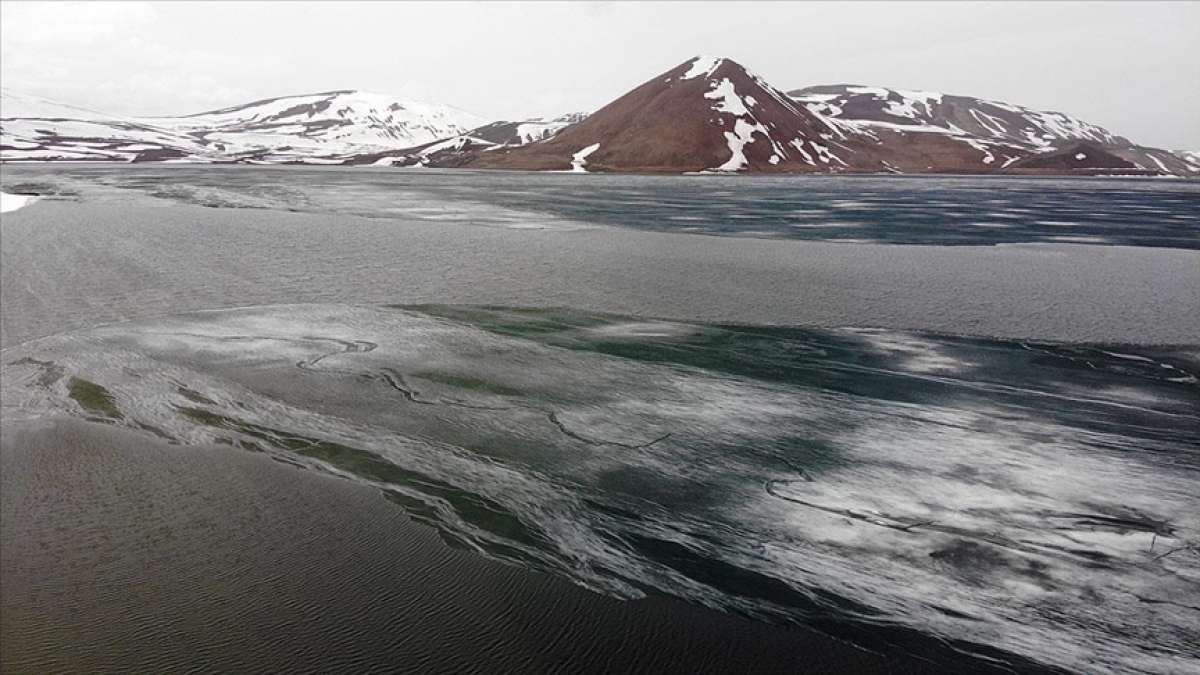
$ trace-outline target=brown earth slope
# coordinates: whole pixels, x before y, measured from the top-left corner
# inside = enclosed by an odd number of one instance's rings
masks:
[[[875,168],[854,158],[858,153],[835,138],[833,129],[783,93],[730,59],[696,57],[642,84],[583,120],[545,141],[518,148],[500,149],[479,154],[472,167],[565,170],[652,172],[744,171],[767,172],[829,172]]]

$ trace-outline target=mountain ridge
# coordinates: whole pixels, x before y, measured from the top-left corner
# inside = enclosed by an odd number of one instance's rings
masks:
[[[1200,176],[1200,153],[1149,148],[1071,115],[962,95],[851,84],[819,85],[789,90],[777,88],[732,59],[698,55],[642,83],[594,112],[514,121],[488,120],[451,105],[415,101],[350,88],[260,99],[244,104],[177,116],[138,117],[120,116],[0,89],[0,161],[144,161],[469,167],[540,170],[678,173],[1024,173]]]
[[[971,147],[982,164],[998,164],[1002,170],[1010,166],[1016,171],[1046,164],[1034,156],[1058,153],[1082,143],[1071,155],[1085,155],[1074,162],[1067,161],[1058,167],[1064,170],[1093,170],[1113,169],[1144,172],[1193,173],[1189,160],[1169,151],[1141,146],[1102,127],[1057,111],[1041,111],[1008,103],[961,95],[860,85],[841,84],[815,86],[789,92],[790,96],[846,133],[865,135],[880,141],[881,136],[920,133],[942,134],[948,139]],[[1107,163],[1096,163],[1097,154],[1112,157]],[[892,161],[903,163],[905,159],[897,155]],[[893,147],[899,146],[898,139],[890,139]]]

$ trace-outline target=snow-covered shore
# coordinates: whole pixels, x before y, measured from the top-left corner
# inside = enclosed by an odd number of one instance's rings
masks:
[[[11,194],[0,191],[0,213],[5,213],[17,210],[37,200],[37,196],[16,194]]]

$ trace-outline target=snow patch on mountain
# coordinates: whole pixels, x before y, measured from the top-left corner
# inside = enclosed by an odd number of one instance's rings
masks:
[[[843,166],[847,166],[846,162],[841,159],[836,155],[829,151],[828,148],[816,142],[810,141],[809,144],[817,153],[818,157],[822,163],[829,164],[836,162]]]
[[[960,137],[986,138],[1009,143],[1037,153],[1052,150],[1057,142],[1083,140],[1106,144],[1129,144],[1107,130],[1062,113],[1038,111],[1005,103],[933,92],[847,85],[811,88],[792,92],[793,98],[834,127],[844,132],[868,132],[873,127],[904,133],[934,132]]]
[[[707,77],[712,75],[715,71],[725,60],[724,58],[707,56],[702,55],[693,58],[690,68],[681,76],[681,80],[689,80],[698,77]]]
[[[963,138],[962,141],[974,148],[982,152],[983,156],[981,160],[983,164],[991,164],[995,161],[995,157],[991,151],[989,144],[978,139],[970,138]]]
[[[558,130],[567,125],[562,123],[544,122],[536,121],[538,122],[525,122],[518,125],[516,130],[516,134],[519,139],[521,144],[525,144],[544,140],[553,136]]]
[[[1146,155],[1150,160],[1154,162],[1161,171],[1168,174],[1171,173],[1169,168],[1165,165],[1161,159],[1152,153],[1146,153]]]
[[[709,89],[703,94],[704,98],[713,102],[710,106],[713,111],[734,116],[732,130],[726,129],[721,132],[730,152],[729,159],[708,171],[725,173],[743,171],[750,167],[750,161],[746,154],[746,145],[761,141],[756,134],[771,145],[771,153],[766,160],[769,165],[776,166],[790,157],[785,144],[776,139],[772,126],[764,123],[760,115],[765,112],[762,102],[772,99],[784,107],[786,114],[806,115],[793,100],[747,69],[741,68],[751,83],[751,92],[740,92],[730,76],[709,79]],[[805,139],[802,134],[788,142],[810,166],[818,166],[804,147]],[[714,67],[712,60],[703,64],[707,70],[699,71],[695,62],[689,69],[688,73],[695,71],[711,76],[722,63],[728,63],[728,59],[720,59]],[[819,150],[810,144],[813,154],[827,162],[836,161],[846,166],[825,149]],[[727,127],[726,119],[716,118],[715,123]]]
[[[704,94],[704,98],[718,100],[717,104],[713,106],[714,110],[731,114],[739,117],[749,115],[749,110],[745,102],[737,95],[733,83],[726,77],[715,84],[712,89]]]
[[[235,161],[275,163],[340,163],[355,155],[415,147],[438,140],[457,137],[483,124],[484,119],[451,106],[403,100],[390,96],[350,90],[269,99],[209,112],[175,117],[124,118],[4,90],[0,94],[0,159],[7,161],[42,161],[56,159],[122,161]]]
[[[467,135],[463,135],[430,144],[422,148],[415,153],[418,157],[428,158],[439,153],[452,152],[460,152],[471,146],[482,147],[486,147],[494,145],[488,141]]]
[[[267,99],[244,105],[179,117],[145,118],[145,122],[190,134],[223,148],[225,152],[248,153],[265,150],[288,152],[300,155],[324,154],[331,155],[411,147],[464,134],[484,124],[485,119],[449,105],[413,101],[371,92],[346,90],[315,94]]]
[[[803,146],[803,140],[799,138],[791,139],[788,144],[798,151],[808,165],[817,166],[810,153],[806,152]]]
[[[497,144],[495,147],[507,147],[520,146],[549,140],[563,130],[587,118],[587,113],[576,112],[561,115],[550,119],[539,117],[531,118],[521,121],[496,121],[471,130],[468,135]]]
[[[1200,173],[1200,151],[1194,151],[1182,150],[1173,152],[1175,156],[1184,162],[1188,170],[1193,173]]]
[[[586,173],[586,158],[600,148],[600,143],[594,143],[575,153],[572,158],[572,172],[581,173]]]
[[[928,143],[912,136],[935,134],[978,151],[980,164],[999,170],[1014,165],[1014,169],[1105,171],[1135,171],[1160,174],[1200,173],[1200,164],[1191,164],[1183,156],[1141,147],[1101,127],[1060,112],[1040,111],[1007,103],[935,92],[852,85],[824,85],[793,91],[790,96],[829,127],[836,138],[856,146],[864,141],[901,156],[908,152],[909,170],[933,170],[911,149],[921,145],[944,147],[944,142],[930,138]],[[1072,165],[1021,162],[1032,156],[1050,157],[1079,143],[1107,150],[1103,160],[1086,151],[1072,149],[1063,158],[1070,160],[1078,152],[1087,156],[1072,160],[1086,164]],[[970,166],[954,165],[955,170],[970,170]],[[939,161],[955,162],[947,157]]]
[[[753,142],[753,135],[756,131],[767,135],[767,129],[760,124],[748,122],[740,117],[736,120],[733,132],[725,131],[724,135],[731,153],[731,158],[721,165],[715,168],[716,171],[725,172],[737,172],[747,167],[748,161],[744,154],[744,148],[746,144]]]
[[[124,162],[188,158],[204,162],[211,153],[203,144],[190,136],[143,124],[118,120],[83,120],[55,118],[18,118],[0,119],[0,161],[40,161],[63,160]]]
[[[896,90],[901,95],[899,100],[887,100],[886,112],[892,115],[900,117],[907,117],[911,119],[918,119],[922,115],[928,116],[932,114],[932,105],[941,103],[943,97],[942,93],[932,92]],[[923,108],[923,112],[917,108],[918,104]]]

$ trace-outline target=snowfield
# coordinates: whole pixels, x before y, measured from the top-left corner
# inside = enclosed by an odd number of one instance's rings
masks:
[[[405,100],[382,94],[358,91],[336,91],[326,93],[264,100],[241,106],[175,118],[145,118],[145,123],[190,134],[227,146],[226,152],[251,152],[264,149],[280,150],[286,147],[320,148],[329,155],[411,147],[463,134],[486,123],[486,119],[452,106]]]
[[[122,161],[174,160],[195,161],[237,160],[271,162],[340,163],[352,155],[414,147],[463,134],[486,123],[485,119],[449,105],[425,103],[361,91],[340,91],[272,99],[199,114],[176,117],[122,117],[4,90],[0,99],[0,136],[2,140],[0,159],[7,161],[60,159]]]

